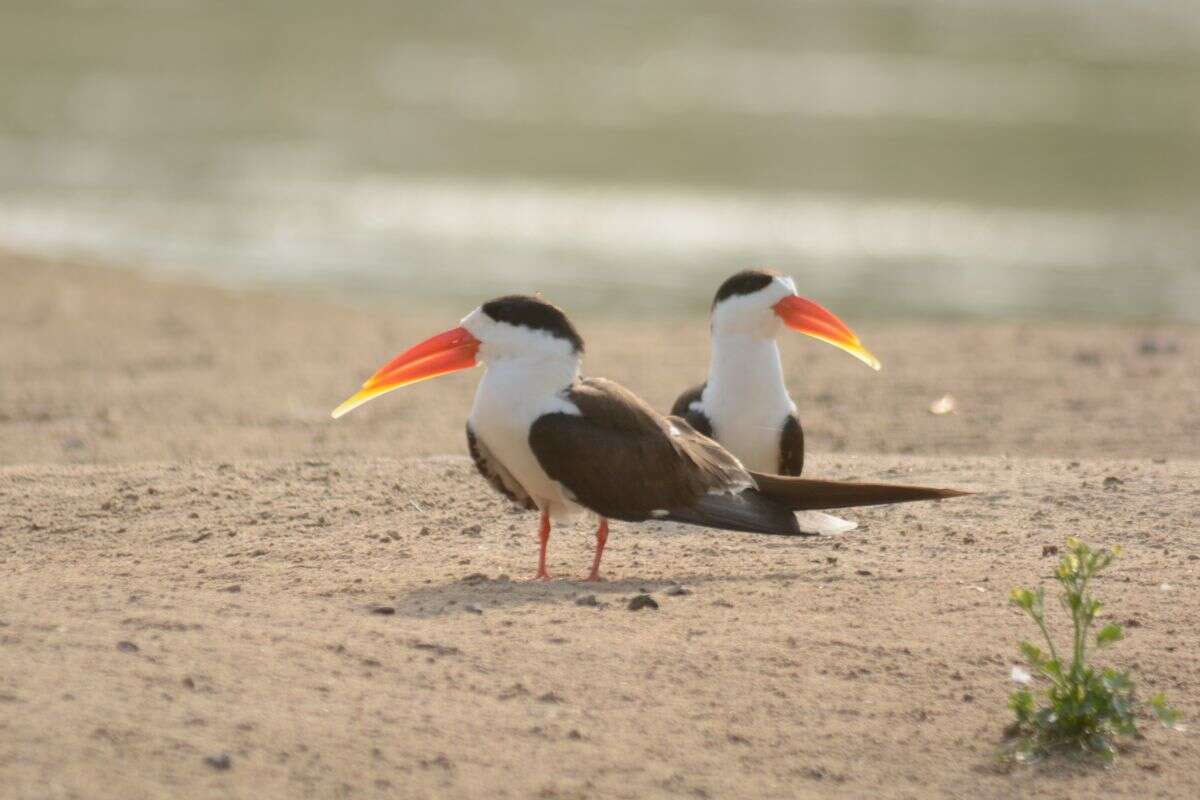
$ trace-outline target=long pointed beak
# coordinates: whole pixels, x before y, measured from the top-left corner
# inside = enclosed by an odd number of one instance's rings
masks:
[[[773,306],[775,312],[789,328],[833,345],[849,353],[876,370],[882,369],[880,361],[864,347],[852,330],[835,315],[814,301],[791,294]]]
[[[442,375],[476,366],[480,342],[463,327],[458,327],[436,335],[416,345],[398,356],[380,369],[363,384],[361,389],[338,406],[330,415],[336,419],[374,398],[398,388]]]

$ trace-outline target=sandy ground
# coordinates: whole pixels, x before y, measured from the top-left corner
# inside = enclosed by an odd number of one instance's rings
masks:
[[[464,372],[399,393],[330,425],[328,413],[379,366],[412,343],[456,324],[471,308],[415,313],[405,308],[372,312],[301,300],[155,283],[124,273],[0,257],[0,463],[75,463],[351,456],[402,456],[465,453],[463,426],[479,375]],[[907,323],[848,320],[885,366],[879,374],[834,348],[794,334],[783,339],[785,364],[812,451],[819,453],[848,453],[1153,458],[1200,458],[1200,329],[1139,326]],[[575,319],[588,344],[587,371],[621,381],[662,409],[705,376],[709,356],[705,307],[696,318],[660,322]],[[948,393],[956,397],[959,414],[940,418],[927,413],[930,403]]]
[[[1033,631],[1006,602],[1010,587],[1045,579],[1054,561],[1042,551],[1073,533],[1126,552],[1097,590],[1129,635],[1108,657],[1169,697],[1191,721],[1200,716],[1200,546],[1194,539],[1200,516],[1200,331],[1184,328],[853,322],[886,367],[878,376],[829,347],[788,340],[784,355],[813,449],[813,475],[949,484],[981,492],[963,500],[856,511],[861,529],[843,537],[793,541],[659,525],[615,525],[605,562],[608,583],[583,584],[592,541],[586,526],[563,528],[551,541],[551,569],[564,580],[530,583],[536,556],[535,521],[490,492],[464,457],[461,427],[477,376],[459,375],[399,393],[333,424],[326,413],[384,359],[470,310],[414,316],[156,283],[128,274],[0,256],[0,763],[2,798],[276,797],[1200,797],[1200,749],[1194,733],[1147,729],[1109,771],[1056,764],[996,770],[1016,642]],[[704,323],[582,320],[591,372],[618,378],[662,406],[705,371]],[[928,403],[947,392],[958,398],[958,415],[932,416]],[[627,602],[644,591],[661,607],[631,612]]]

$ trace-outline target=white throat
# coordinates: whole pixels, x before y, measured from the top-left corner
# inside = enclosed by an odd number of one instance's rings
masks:
[[[707,385],[701,399],[701,405],[712,423],[714,437],[742,461],[748,469],[775,473],[779,468],[781,432],[788,416],[796,410],[785,385],[779,350],[775,339],[752,334],[724,332],[713,336],[712,357]]]
[[[477,392],[476,402],[478,406],[481,396],[489,405],[511,409],[511,413],[519,415],[527,409],[557,402],[565,389],[569,388],[579,376],[580,365],[578,359],[567,357],[534,357],[530,358],[500,358],[485,364],[485,371]]]
[[[560,485],[546,474],[532,451],[529,438],[533,422],[544,414],[556,412],[579,415],[579,409],[567,399],[565,392],[579,376],[579,359],[572,356],[499,357],[488,363],[479,385],[469,419],[470,427],[491,452],[517,480],[538,506],[556,518],[568,517],[579,511]]]

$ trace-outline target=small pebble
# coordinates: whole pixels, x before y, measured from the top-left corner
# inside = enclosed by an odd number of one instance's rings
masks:
[[[1170,340],[1147,337],[1140,342],[1139,347],[1139,352],[1143,355],[1153,355],[1163,353],[1172,354],[1178,352],[1178,344]]]
[[[637,611],[646,608],[657,610],[660,606],[652,597],[646,594],[640,594],[633,597],[628,604],[629,611]]]
[[[575,600],[575,604],[580,606],[593,607],[598,607],[600,604],[595,594],[591,594],[579,596]]]
[[[219,771],[225,771],[231,769],[232,765],[232,760],[230,754],[223,753],[218,755],[205,757],[204,762],[210,767]]]
[[[378,606],[371,609],[371,613],[373,614],[386,616],[395,614],[395,608],[387,606]]]
[[[137,653],[140,649],[135,643],[123,640],[116,643],[116,647],[119,651],[129,653]]]
[[[478,614],[483,614],[483,609],[479,605],[475,604],[468,604],[465,606],[465,610],[471,613]]]
[[[671,586],[666,590],[666,594],[670,596],[684,596],[692,594],[692,590],[680,584],[676,584]]]

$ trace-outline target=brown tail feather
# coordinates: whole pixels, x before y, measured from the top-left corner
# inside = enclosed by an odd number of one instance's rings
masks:
[[[820,510],[941,499],[967,495],[972,493],[957,490],[905,485],[806,479],[751,472],[760,492],[770,498],[795,510]]]

